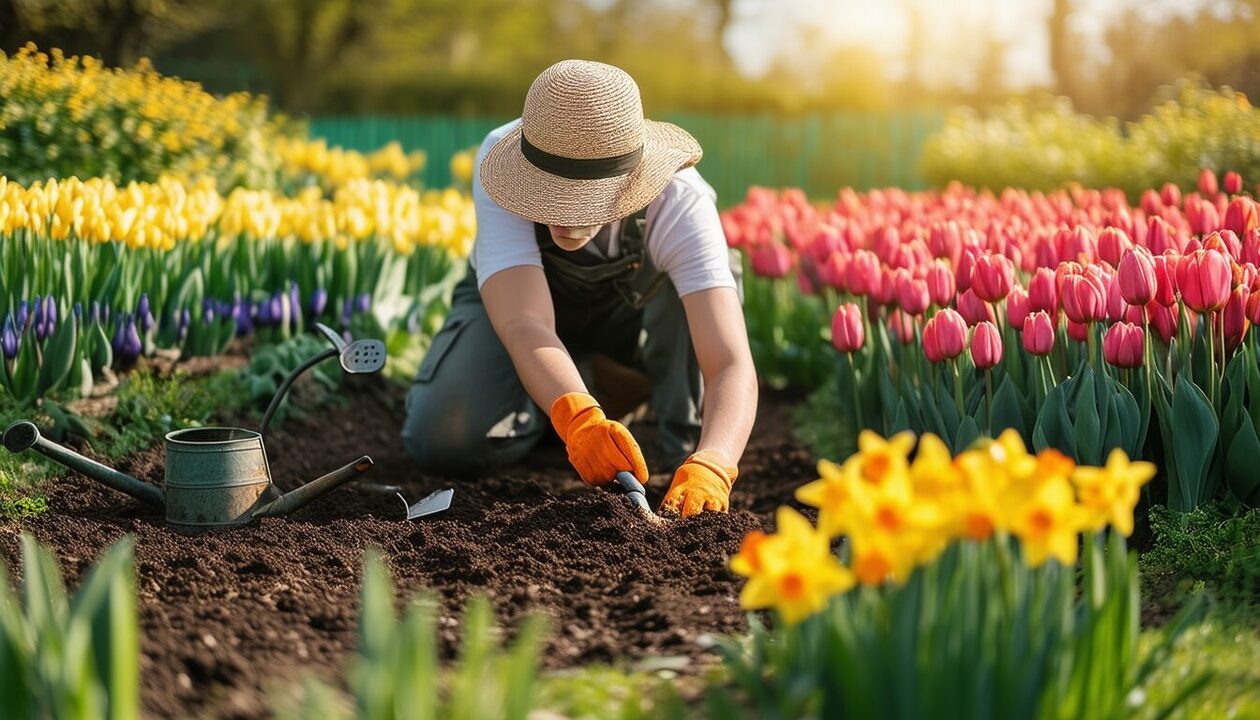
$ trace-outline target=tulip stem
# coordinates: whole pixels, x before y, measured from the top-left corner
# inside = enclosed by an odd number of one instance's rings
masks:
[[[1206,321],[1207,329],[1209,358],[1208,356],[1207,393],[1209,400],[1214,408],[1218,407],[1216,387],[1216,350],[1215,313],[1207,315]]]
[[[959,358],[955,358],[952,363],[954,378],[954,397],[960,418],[966,415],[966,410],[963,402],[962,379]]]
[[[987,423],[989,436],[992,437],[993,433],[993,420],[992,416],[993,406],[993,385],[992,370],[985,371],[986,393]]]
[[[844,354],[847,359],[847,369],[849,373],[849,380],[851,388],[851,400],[854,412],[854,418],[859,432],[864,429],[863,415],[860,400],[858,389],[858,379],[855,366],[853,353],[849,352]]]

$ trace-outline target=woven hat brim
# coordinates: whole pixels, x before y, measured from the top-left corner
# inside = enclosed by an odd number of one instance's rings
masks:
[[[663,191],[675,173],[698,162],[702,155],[700,145],[688,132],[670,123],[645,120],[643,154],[640,163],[629,174],[603,179],[575,180],[548,173],[531,164],[523,155],[520,148],[522,129],[518,127],[491,147],[480,167],[480,180],[487,193],[500,206],[532,222],[569,227],[582,227],[603,225],[633,214],[647,205]]]

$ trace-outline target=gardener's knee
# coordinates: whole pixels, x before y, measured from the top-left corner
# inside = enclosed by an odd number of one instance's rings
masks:
[[[404,445],[421,470],[432,473],[459,476],[475,475],[522,459],[541,437],[545,424],[526,396],[518,409],[505,408],[501,398],[480,398],[468,387],[446,387],[417,383],[409,390],[407,415],[402,432]],[[493,403],[478,403],[478,399],[501,401]]]

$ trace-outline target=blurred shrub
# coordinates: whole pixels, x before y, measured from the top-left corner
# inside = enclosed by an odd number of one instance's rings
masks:
[[[163,173],[214,177],[222,190],[236,186],[271,187],[279,173],[280,159],[275,142],[281,133],[281,121],[269,119],[266,100],[240,92],[218,99],[196,84],[161,76],[145,60],[128,70],[107,68],[92,57],[65,57],[58,49],[46,54],[29,45],[10,57],[0,53],[0,174],[24,184],[55,177],[104,177],[119,183],[157,180]]]
[[[404,152],[400,143],[394,140],[374,152],[364,153],[335,146],[329,147],[325,140],[310,140],[303,137],[282,138],[277,139],[277,148],[282,160],[282,173],[285,186],[315,186],[331,191],[357,180],[368,179],[383,179],[401,182],[414,180],[426,165],[427,157],[424,151]]]
[[[985,117],[966,107],[952,112],[944,128],[927,140],[921,171],[929,182],[940,187],[954,180],[996,191],[1009,186],[1046,191],[1075,182],[1093,188],[1119,187],[1136,199],[1144,189],[1173,182],[1188,190],[1195,187],[1201,169],[1232,170],[1251,180],[1260,177],[1260,113],[1243,95],[1225,87],[1216,90],[1197,79],[1186,79],[1165,91],[1165,99],[1138,121],[1122,124],[1113,118],[1099,119],[1075,112],[1067,98],[1011,101]]]

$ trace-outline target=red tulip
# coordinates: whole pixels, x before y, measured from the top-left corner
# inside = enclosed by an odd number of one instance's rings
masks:
[[[1029,311],[1044,311],[1051,314],[1056,313],[1058,309],[1056,291],[1055,271],[1047,267],[1042,267],[1037,269],[1029,283],[1028,294]]]
[[[1014,278],[1014,267],[1011,261],[1004,256],[990,253],[977,258],[971,274],[971,289],[983,301],[992,303],[1001,301],[1009,294]]]
[[[1024,349],[1031,354],[1041,356],[1048,355],[1052,351],[1055,337],[1055,329],[1053,321],[1050,315],[1043,311],[1036,311],[1031,313],[1025,318],[1022,328],[1021,339]]]
[[[1024,320],[1029,313],[1030,309],[1028,294],[1021,286],[1015,286],[1012,290],[1006,301],[1006,310],[1009,327],[1016,328],[1022,327]]]
[[[1219,192],[1217,178],[1214,172],[1209,168],[1202,169],[1199,177],[1198,186],[1199,191],[1202,195],[1210,197],[1215,195]]]
[[[1125,251],[1119,262],[1117,273],[1121,296],[1130,305],[1142,306],[1155,298],[1157,287],[1154,257],[1144,248],[1139,247]]]
[[[952,309],[946,308],[939,311],[928,320],[923,329],[922,341],[925,354],[929,361],[935,363],[958,357],[963,351],[966,345],[967,327],[962,317]]]
[[[1223,183],[1225,192],[1231,195],[1236,195],[1241,192],[1243,183],[1241,176],[1236,171],[1228,171],[1225,176]]]
[[[1223,224],[1224,228],[1233,231],[1237,236],[1242,236],[1258,226],[1256,204],[1252,199],[1245,197],[1235,197],[1227,207]]]
[[[832,344],[839,352],[850,353],[860,349],[864,344],[864,326],[861,311],[857,305],[852,303],[847,303],[839,307],[832,316]]]
[[[1063,275],[1059,288],[1059,299],[1065,314],[1071,322],[1087,324],[1103,318],[1106,312],[1106,288],[1098,275],[1087,272],[1071,272]]]
[[[1193,310],[1203,313],[1216,311],[1223,307],[1228,299],[1232,283],[1232,270],[1229,259],[1222,253],[1210,250],[1199,250],[1178,259],[1175,271],[1177,286],[1186,305]]]
[[[991,368],[1000,363],[1003,355],[1003,342],[997,327],[993,323],[985,321],[978,324],[974,328],[970,344],[971,355],[976,368],[984,370]]]
[[[1127,322],[1117,322],[1107,330],[1103,340],[1103,354],[1106,362],[1120,368],[1133,368],[1138,367],[1143,363],[1144,343],[1144,333],[1141,327]]]
[[[786,276],[792,267],[792,258],[789,250],[783,245],[773,242],[758,244],[751,252],[751,266],[756,275],[769,278],[781,278]]]
[[[956,287],[954,275],[944,261],[936,260],[929,265],[925,276],[930,302],[935,305],[943,307],[949,305],[953,300],[956,291]]]
[[[972,288],[963,292],[958,298],[956,305],[957,311],[966,322],[968,326],[973,326],[981,322],[994,320],[994,316],[992,306],[980,299]]]

